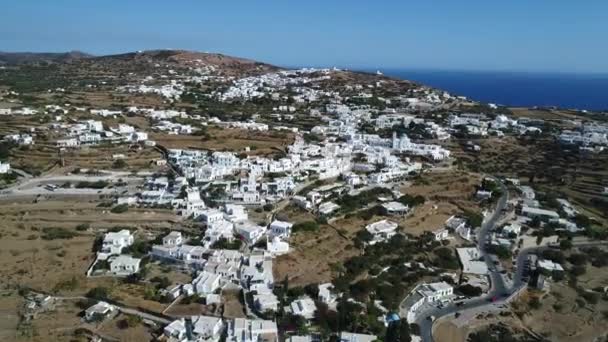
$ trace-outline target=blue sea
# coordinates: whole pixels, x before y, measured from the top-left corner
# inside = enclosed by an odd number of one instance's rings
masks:
[[[510,106],[532,107],[537,106],[553,106],[570,109],[603,110],[608,110],[608,74],[582,74],[548,73],[500,72],[470,71],[439,71],[417,70],[380,70],[386,75],[409,80],[448,91],[452,94],[465,96],[473,100]]]

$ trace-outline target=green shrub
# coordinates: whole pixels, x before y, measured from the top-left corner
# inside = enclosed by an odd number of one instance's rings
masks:
[[[306,222],[302,222],[294,224],[292,228],[292,232],[305,231],[311,232],[318,231],[319,229],[319,225],[317,222],[313,221],[304,221]]]
[[[87,297],[99,300],[108,300],[110,292],[108,288],[102,287],[95,287],[88,291],[86,295]]]
[[[78,182],[75,187],[79,189],[88,188],[97,189],[101,189],[106,188],[109,184],[109,183],[105,181],[100,180],[94,182],[84,181]]]
[[[82,223],[84,224],[80,224],[76,226],[76,230],[79,231],[85,231],[89,229],[90,227],[91,226],[87,223]]]
[[[114,213],[118,214],[127,212],[129,208],[127,204],[121,204],[114,207],[110,210],[113,214]]]
[[[71,231],[64,228],[58,227],[48,227],[43,229],[43,231],[42,238],[46,240],[65,239],[71,239],[76,236],[77,236],[77,234]]]

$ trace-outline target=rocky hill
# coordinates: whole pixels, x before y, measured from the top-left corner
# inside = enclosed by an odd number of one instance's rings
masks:
[[[21,52],[0,52],[0,64],[16,65],[20,64],[39,63],[55,63],[70,62],[85,59],[92,58],[92,55],[78,51],[70,51],[72,52],[52,53],[43,53]]]

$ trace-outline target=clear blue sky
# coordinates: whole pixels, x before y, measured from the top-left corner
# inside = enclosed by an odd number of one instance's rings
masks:
[[[216,52],[245,57],[281,65],[299,65],[385,68],[406,68],[590,72],[608,72],[608,0],[459,0],[402,0],[370,1],[348,0],[308,0],[300,1],[278,0],[219,0],[92,0],[0,0],[0,51],[56,51],[79,50],[95,54],[106,54],[148,49],[169,48]]]

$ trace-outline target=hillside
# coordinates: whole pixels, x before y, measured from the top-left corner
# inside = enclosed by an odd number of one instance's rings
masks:
[[[71,52],[55,53],[44,53],[22,52],[0,52],[0,64],[16,65],[20,64],[37,63],[45,62],[46,63],[54,63],[69,62],[93,57],[92,55],[78,51],[69,51]]]

